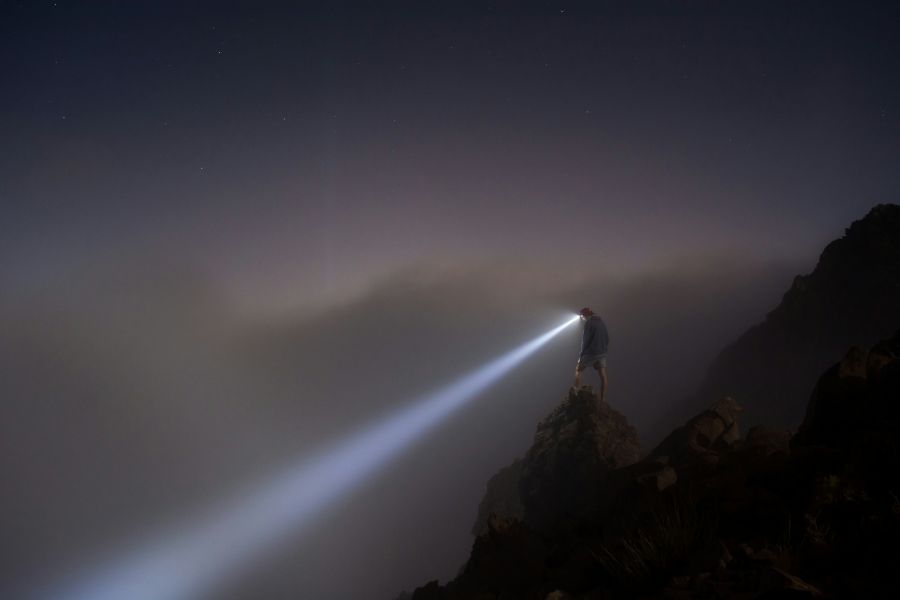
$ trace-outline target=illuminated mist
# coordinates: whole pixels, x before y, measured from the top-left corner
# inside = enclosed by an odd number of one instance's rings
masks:
[[[574,316],[555,328],[525,343],[456,381],[425,396],[373,426],[348,437],[292,470],[281,473],[270,482],[247,492],[214,509],[198,523],[169,533],[110,565],[101,568],[73,584],[63,586],[46,596],[55,600],[177,600],[202,594],[230,576],[242,563],[290,534],[296,534],[333,501],[372,476],[392,458],[439,423],[451,413],[472,399],[517,366],[579,318]]]

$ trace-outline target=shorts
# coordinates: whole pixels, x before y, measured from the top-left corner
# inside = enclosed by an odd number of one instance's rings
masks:
[[[606,368],[606,353],[601,355],[589,356],[583,356],[579,358],[576,369],[581,371],[591,366],[599,368]]]

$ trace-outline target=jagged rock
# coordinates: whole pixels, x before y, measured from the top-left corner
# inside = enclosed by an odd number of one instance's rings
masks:
[[[412,599],[416,600],[443,600],[445,595],[437,580],[432,580],[425,585],[416,589],[413,593]]]
[[[487,531],[493,534],[501,534],[513,528],[518,521],[516,519],[499,515],[495,513],[490,513],[487,522]]]
[[[709,409],[704,411],[670,434],[650,453],[648,459],[658,459],[665,456],[677,468],[686,464],[699,463],[713,465],[717,463],[721,454],[733,449],[740,440],[738,420],[742,408],[733,398],[725,397],[714,403]]]
[[[885,367],[900,360],[900,330],[889,340],[884,340],[876,344],[871,350],[868,355],[866,367],[866,378],[874,378]]]
[[[646,459],[630,465],[637,454],[636,439],[624,419],[585,390],[574,391],[539,426],[533,447],[521,461],[520,490],[535,490],[546,504],[537,505],[557,520],[529,518],[533,509],[524,495],[525,520],[487,513],[484,534],[476,538],[470,558],[457,578],[442,587],[434,583],[416,590],[414,600],[546,600],[550,598],[684,598],[893,597],[900,586],[900,551],[896,542],[900,535],[900,343],[900,333],[869,351],[856,347],[819,377],[802,430],[787,444],[788,432],[755,426],[742,442],[729,421],[741,413],[734,400],[725,399],[674,432]],[[569,490],[576,490],[601,510],[591,512],[586,505],[572,507]]]
[[[538,424],[533,444],[523,460],[522,474],[519,488],[525,513],[525,522],[539,528],[547,526],[563,515],[582,515],[596,509],[609,491],[606,482],[612,470],[634,464],[640,458],[640,447],[636,431],[623,416],[593,394],[589,386],[577,390],[572,387],[566,399]]]
[[[818,381],[808,403],[806,416],[791,445],[814,445],[836,441],[849,429],[856,425],[859,414],[857,400],[862,395],[866,382],[865,372],[855,368],[859,360],[856,349],[852,349],[844,360],[830,368]]]
[[[488,517],[492,514],[514,519],[522,519],[534,526],[544,526],[566,514],[576,515],[595,508],[603,497],[605,479],[614,469],[636,463],[641,453],[636,431],[623,416],[593,394],[589,386],[577,390],[572,388],[567,396],[537,427],[533,444],[523,459],[518,459],[494,475],[489,482],[472,531],[478,536],[486,532]]]
[[[758,425],[753,427],[749,430],[741,448],[742,451],[748,454],[759,457],[766,457],[778,453],[788,454],[790,451],[790,442],[792,435],[790,431],[784,430],[774,430],[764,426]]]
[[[870,358],[876,354],[877,367],[874,363],[869,370],[868,383],[868,393],[869,409],[881,422],[882,429],[896,433],[900,425],[900,330],[890,340],[886,340],[877,344],[870,353]]]
[[[897,414],[897,397],[888,390],[888,397],[879,399],[875,392],[880,382],[889,379],[890,372],[899,368],[900,360],[892,356],[896,337],[879,343],[873,357],[864,348],[852,347],[840,362],[834,365],[820,377],[808,402],[806,417],[791,442],[792,447],[829,444],[842,445],[849,432],[861,429],[878,428],[880,421]],[[872,385],[868,384],[870,373],[872,377]]]
[[[521,520],[524,516],[524,509],[519,491],[519,487],[522,471],[522,459],[516,459],[513,463],[497,472],[488,482],[486,493],[479,506],[478,513],[472,532],[475,536],[482,535],[487,530],[489,517],[494,514]]]

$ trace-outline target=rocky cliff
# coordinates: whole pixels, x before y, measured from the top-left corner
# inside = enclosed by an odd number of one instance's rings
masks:
[[[506,473],[505,489],[517,477],[521,503],[516,514],[498,514],[490,510],[490,489],[482,506],[483,528],[459,577],[443,586],[434,581],[414,591],[414,600],[512,599],[545,600],[619,598],[752,598],[891,597],[900,584],[900,545],[900,397],[900,332],[869,349],[854,347],[815,381],[799,433],[756,426],[740,435],[741,404],[730,398],[719,399],[680,428],[636,463],[637,441],[624,419],[586,390],[574,390],[539,426],[532,449]]]
[[[870,346],[882,337],[900,327],[900,206],[886,204],[874,207],[863,219],[853,222],[843,237],[827,245],[811,274],[797,276],[778,306],[768,314],[763,322],[753,327],[721,352],[710,368],[707,377],[693,402],[695,411],[712,398],[728,395],[738,399],[745,406],[750,422],[765,422],[793,428],[803,419],[804,402],[817,375],[850,345]]]
[[[570,390],[568,396],[538,425],[533,444],[525,456],[519,488],[524,508],[524,522],[538,530],[552,525],[560,518],[572,518],[590,514],[607,500],[610,476],[616,469],[636,463],[640,456],[640,447],[636,431],[621,414],[594,395],[589,387]]]
[[[560,404],[538,424],[533,443],[525,456],[500,471],[489,481],[486,494],[480,505],[473,531],[477,536],[487,531],[489,516],[520,519],[530,526],[538,529],[551,525],[561,517],[585,515],[604,501],[609,476],[615,469],[635,463],[641,454],[636,431],[621,414],[595,396],[588,386],[578,390],[573,388]]]
[[[895,597],[900,580],[900,420],[900,205],[879,205],[826,247],[811,274],[797,277],[777,307],[718,356],[693,402],[695,414],[640,460],[637,437],[623,416],[593,396],[589,389],[573,390],[538,427],[534,443],[525,456],[493,476],[479,510],[471,556],[458,577],[443,586],[434,581],[414,591],[414,600],[546,600],[620,598],[742,598]],[[751,427],[743,436],[740,422],[772,424]]]

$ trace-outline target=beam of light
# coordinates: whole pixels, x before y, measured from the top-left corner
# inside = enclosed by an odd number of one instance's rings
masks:
[[[181,600],[201,595],[265,548],[310,524],[315,516],[338,498],[372,476],[398,453],[502,377],[577,320],[576,315],[557,327],[525,343],[452,383],[431,393],[364,430],[346,438],[314,457],[218,507],[198,523],[167,534],[119,560],[42,597],[57,600]]]

